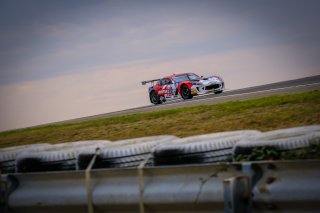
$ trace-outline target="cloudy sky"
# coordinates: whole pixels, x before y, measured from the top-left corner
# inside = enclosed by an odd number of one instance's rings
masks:
[[[0,131],[36,125],[114,111],[150,104],[148,99],[147,88],[141,85],[141,81],[181,72],[194,72],[200,75],[220,75],[225,81],[228,90],[315,75],[320,74],[320,1],[282,0],[255,1],[173,0],[168,1],[144,0],[84,1],[78,0],[58,1],[42,0],[0,0]]]

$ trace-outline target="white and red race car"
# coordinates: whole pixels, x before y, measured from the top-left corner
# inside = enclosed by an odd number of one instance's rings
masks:
[[[176,98],[190,99],[196,95],[205,94],[210,92],[214,92],[216,94],[223,92],[224,88],[224,82],[221,77],[216,76],[212,76],[204,78],[197,75],[193,73],[183,73],[179,74],[174,74],[170,76],[163,77],[162,79],[157,79],[145,81],[142,81],[142,86],[148,83],[152,83],[148,90],[151,103],[156,104],[161,104],[167,100],[178,99]]]

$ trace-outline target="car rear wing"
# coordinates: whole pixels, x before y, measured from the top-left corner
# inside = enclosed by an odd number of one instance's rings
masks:
[[[151,83],[153,86],[154,82],[155,82],[161,79],[155,79],[153,80],[149,80],[140,82],[143,84],[141,85],[146,85],[147,83]]]

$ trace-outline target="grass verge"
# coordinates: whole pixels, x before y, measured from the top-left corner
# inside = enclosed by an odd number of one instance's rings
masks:
[[[310,146],[303,148],[288,150],[278,150],[277,148],[270,146],[265,146],[261,147],[253,148],[250,154],[246,155],[238,154],[235,159],[237,161],[253,161],[274,160],[294,160],[315,159],[320,159],[320,142],[319,140],[315,140],[314,142],[310,144]]]
[[[320,124],[320,92],[317,91],[303,93],[279,96],[274,96],[244,101],[234,101],[222,104],[199,106],[167,110],[162,111],[99,119],[74,123],[59,124],[9,131],[0,133],[0,147],[14,146],[18,145],[38,143],[58,143],[71,141],[101,139],[116,140],[139,137],[166,134],[175,135],[180,137],[217,132],[246,129],[255,129],[263,131],[306,125]]]

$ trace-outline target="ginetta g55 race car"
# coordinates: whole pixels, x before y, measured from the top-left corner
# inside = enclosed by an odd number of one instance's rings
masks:
[[[196,95],[205,94],[210,92],[214,92],[216,94],[223,92],[224,88],[224,83],[221,77],[216,76],[212,76],[204,78],[197,75],[193,73],[183,73],[179,74],[174,74],[170,76],[167,76],[161,79],[157,79],[145,81],[142,81],[142,86],[148,83],[152,83],[148,90],[151,103],[156,104],[161,104],[167,100],[178,99],[176,98],[190,99]]]

